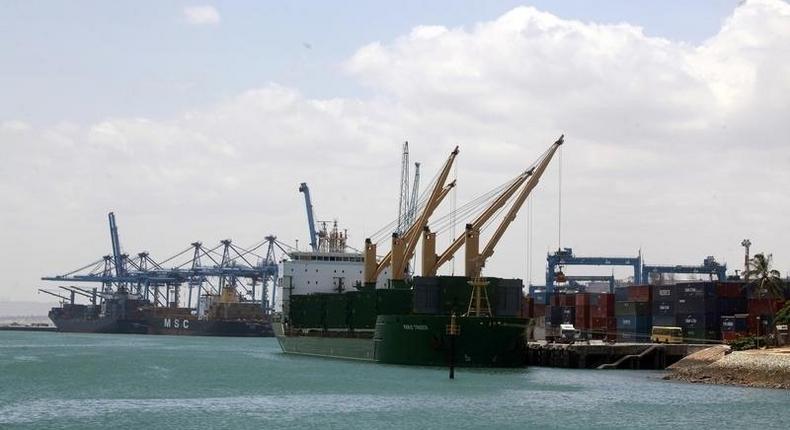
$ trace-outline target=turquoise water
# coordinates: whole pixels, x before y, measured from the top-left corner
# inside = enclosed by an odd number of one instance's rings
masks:
[[[275,340],[191,337],[0,332],[0,429],[103,429],[108,428],[145,429],[393,429],[468,428],[513,429],[544,428],[721,428],[786,428],[790,419],[790,391],[685,384],[661,380],[661,372],[631,371],[588,371],[536,368],[504,371],[458,370],[455,381],[449,381],[447,369],[402,367],[284,355]]]

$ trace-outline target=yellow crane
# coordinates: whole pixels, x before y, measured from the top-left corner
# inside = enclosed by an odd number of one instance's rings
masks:
[[[387,267],[391,266],[390,278],[394,281],[403,281],[405,277],[406,265],[413,255],[421,232],[425,227],[431,215],[455,185],[455,181],[445,184],[454,161],[459,152],[458,146],[450,154],[441,170],[431,193],[422,211],[411,226],[401,235],[393,233],[391,250],[381,261],[377,261],[376,250],[376,244],[369,238],[365,240],[364,259],[364,281],[366,285],[375,284],[378,277]]]
[[[465,231],[440,255],[436,255],[436,242],[435,235],[427,226],[423,226],[422,271],[422,276],[435,276],[439,267],[449,261],[462,245],[465,245],[465,276],[472,278],[479,277],[486,260],[494,253],[494,249],[509,226],[516,217],[519,210],[537,184],[553,156],[564,141],[564,134],[551,146],[536,166],[527,170],[517,177],[512,184],[505,188],[488,208],[484,211],[472,222],[466,225]],[[480,230],[516,193],[521,188],[520,192],[490,240],[481,253],[479,240]]]

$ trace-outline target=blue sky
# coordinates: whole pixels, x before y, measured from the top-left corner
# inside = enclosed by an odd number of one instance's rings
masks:
[[[414,161],[421,161],[426,177],[431,177],[453,146],[460,145],[457,202],[466,202],[513,177],[564,132],[562,244],[558,244],[558,180],[554,163],[532,195],[534,235],[530,252],[525,245],[527,216],[520,214],[485,269],[497,276],[527,277],[525,261],[532,261],[532,282],[541,282],[546,250],[569,245],[580,255],[635,255],[641,247],[649,264],[698,264],[709,254],[737,269],[742,261],[741,239],[751,238],[754,252],[772,252],[783,274],[790,268],[787,186],[790,181],[790,146],[780,137],[790,135],[790,4],[784,0],[712,1],[544,1],[525,3],[508,1],[356,2],[142,2],[100,1],[46,2],[0,1],[0,201],[0,243],[0,272],[11,274],[0,287],[0,297],[34,298],[38,278],[76,268],[109,252],[105,221],[109,210],[118,215],[124,251],[166,257],[197,239],[209,244],[228,237],[241,244],[255,243],[273,233],[289,244],[306,236],[299,182],[309,182],[320,219],[339,219],[355,248],[396,215],[401,144],[408,139]],[[186,10],[199,10],[190,22]]]
[[[736,0],[696,1],[532,1],[402,1],[380,2],[346,1],[219,2],[99,1],[45,2],[6,0],[0,4],[0,55],[3,63],[0,72],[0,118],[44,124],[66,120],[83,123],[107,117],[132,116],[163,118],[231,97],[242,91],[274,82],[297,89],[310,98],[353,97],[369,91],[345,75],[339,66],[361,47],[373,41],[389,41],[419,25],[468,26],[495,18],[518,5],[526,4],[568,19],[606,23],[626,22],[643,27],[646,34],[695,44],[715,34],[736,5]],[[212,4],[222,17],[219,25],[190,25],[183,16],[185,6]]]

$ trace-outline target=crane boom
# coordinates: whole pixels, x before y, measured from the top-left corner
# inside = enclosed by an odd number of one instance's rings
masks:
[[[402,280],[404,275],[405,267],[406,263],[411,259],[421,234],[431,216],[443,197],[455,184],[454,180],[448,188],[444,186],[454,161],[460,151],[457,146],[451,153],[441,171],[427,205],[418,219],[412,226],[404,240],[404,254],[397,265],[393,265],[391,276],[395,280]]]
[[[466,268],[467,276],[474,277],[479,277],[482,269],[485,265],[485,260],[494,254],[494,249],[511,223],[515,220],[518,212],[533,189],[534,189],[555,153],[564,142],[564,135],[561,135],[559,139],[553,144],[545,156],[539,163],[535,170],[503,219],[495,232],[482,252],[476,255],[469,255],[477,253],[467,253],[466,264]],[[470,233],[475,243],[479,240],[479,230],[472,226],[474,230]],[[472,244],[472,249],[478,249],[478,243]],[[469,240],[466,246],[470,246]],[[469,237],[470,231],[467,231]]]
[[[417,219],[403,235],[393,234],[393,247],[390,252],[382,261],[377,263],[375,259],[375,246],[370,239],[366,239],[365,246],[365,284],[375,283],[378,276],[388,265],[392,265],[391,280],[403,280],[404,276],[405,266],[413,254],[415,248],[420,235],[428,220],[441,201],[455,184],[454,182],[444,186],[454,161],[460,149],[456,146],[446,161],[439,174],[437,180],[424,208]]]
[[[373,275],[373,281],[369,282],[374,282],[384,269],[390,265],[392,256],[392,250],[390,250],[382,259],[378,264]],[[454,187],[455,185],[455,180],[445,186],[442,191],[438,198],[434,203],[431,212],[433,212]],[[372,245],[375,251],[375,244],[372,244],[369,239],[366,242],[366,248]],[[411,227],[407,232],[407,234],[411,231]],[[411,226],[414,228],[414,225]]]
[[[125,273],[125,269],[123,263],[123,257],[121,253],[118,230],[117,225],[115,219],[114,213],[110,212],[108,215],[113,255],[113,260],[115,267],[116,276],[123,276]]]
[[[313,252],[317,252],[318,250],[317,235],[315,225],[313,209],[309,190],[308,185],[304,182],[300,183],[299,191],[304,193],[305,204],[306,208],[309,231],[310,246]]]
[[[423,252],[433,255],[433,260],[424,260],[422,271],[423,276],[435,276],[437,269],[450,260],[465,242],[466,235],[463,233],[440,255],[436,257],[434,246],[435,242],[423,240],[426,247]],[[513,183],[500,193],[496,200],[471,223],[479,229],[510,199],[510,198],[527,179],[532,175],[534,168],[530,168],[517,177]],[[429,230],[425,229],[424,235],[431,234]]]

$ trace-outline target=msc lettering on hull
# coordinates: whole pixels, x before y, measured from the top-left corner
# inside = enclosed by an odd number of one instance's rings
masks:
[[[163,318],[163,328],[176,328],[189,329],[190,325],[190,321],[187,319],[180,320],[178,319]]]

